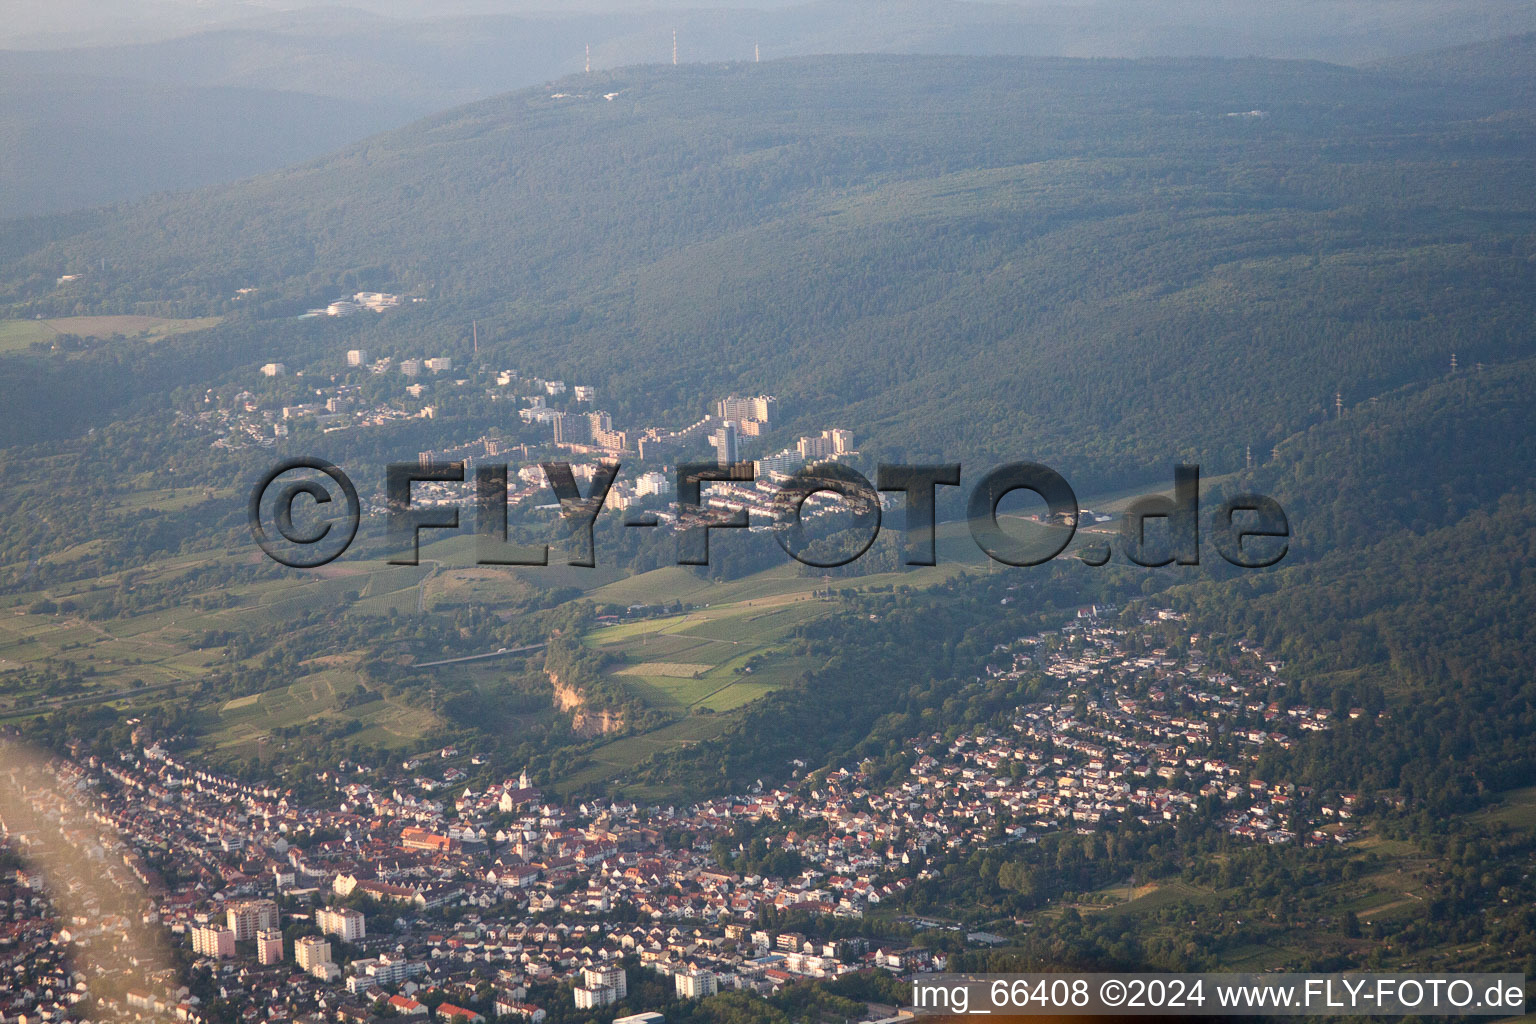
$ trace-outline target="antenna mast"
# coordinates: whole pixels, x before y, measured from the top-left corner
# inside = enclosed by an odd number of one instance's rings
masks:
[[[673,66],[677,66],[679,62],[678,57],[677,32],[675,27],[672,32],[672,62]]]
[[[590,74],[591,70],[590,48],[590,44],[588,43],[585,50],[586,54],[585,61],[585,72]]]

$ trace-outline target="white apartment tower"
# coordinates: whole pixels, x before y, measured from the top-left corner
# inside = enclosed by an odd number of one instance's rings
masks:
[[[193,949],[195,954],[219,959],[232,958],[235,954],[235,941],[234,932],[228,928],[216,925],[207,925],[192,928]]]
[[[280,921],[278,908],[275,902],[263,899],[242,901],[226,906],[226,916],[227,924],[237,942],[248,941],[256,938],[258,932],[279,927]]]
[[[255,939],[259,964],[268,965],[279,963],[283,959],[284,941],[281,931],[274,929],[260,931]]]
[[[575,1006],[581,1009],[589,1009],[612,1004],[627,996],[627,979],[622,967],[617,965],[605,965],[600,967],[586,967],[581,971],[582,984],[574,989]]]
[[[322,938],[314,936],[306,936],[296,940],[294,944],[295,959],[300,968],[309,971],[317,965],[331,963],[331,944]]]
[[[337,936],[343,942],[354,943],[365,937],[366,932],[364,915],[355,909],[345,908],[334,909],[323,907],[316,910],[315,919],[317,925],[324,934]]]
[[[710,443],[715,450],[718,464],[724,466],[734,463],[738,461],[739,451],[739,441],[736,424],[733,420],[727,420],[710,436]]]

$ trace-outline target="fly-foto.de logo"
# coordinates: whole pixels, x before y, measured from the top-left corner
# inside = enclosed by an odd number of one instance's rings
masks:
[[[876,540],[882,527],[882,491],[904,505],[904,562],[912,567],[937,565],[937,488],[961,486],[960,464],[880,464],[874,482],[846,464],[829,462],[808,466],[780,481],[771,498],[773,536],[789,557],[811,567],[830,568],[855,562]],[[334,464],[318,458],[300,457],[281,461],[254,483],[247,510],[254,538],[268,556],[286,566],[310,569],[329,563],[346,551],[357,535],[362,507],[353,480]],[[973,541],[988,558],[1008,566],[1034,566],[1053,560],[1070,546],[1082,511],[1066,478],[1041,463],[1013,462],[991,469],[970,488],[965,519]],[[1199,466],[1175,466],[1173,496],[1154,494],[1135,499],[1121,515],[1117,546],[1128,562],[1143,566],[1199,565],[1202,527]],[[413,484],[468,483],[465,462],[389,464],[385,476],[385,530],[390,564],[417,565],[423,531],[461,530],[461,506],[413,503]],[[705,503],[704,487],[711,483],[749,484],[757,480],[752,462],[679,464],[675,469],[675,502],[670,516],[677,542],[677,565],[708,565],[711,531],[749,528],[748,511]],[[1225,562],[1243,569],[1276,565],[1287,554],[1291,532],[1285,512],[1275,500],[1259,493],[1230,495],[1204,517],[1205,536]],[[548,566],[550,546],[511,544],[508,532],[509,465],[475,465],[473,502],[477,565]],[[584,495],[569,462],[539,463],[573,544],[567,565],[595,567],[593,527],[622,468],[618,461],[600,462]],[[803,518],[808,499],[828,493],[852,516],[845,533],[854,539],[833,555],[814,545]],[[1026,540],[1006,531],[999,520],[999,503],[1020,490],[1044,501],[1048,537]],[[1077,557],[1092,567],[1107,564],[1113,555],[1109,541],[1093,540],[1079,546]],[[626,512],[624,527],[653,528],[663,524],[662,513],[635,509]]]

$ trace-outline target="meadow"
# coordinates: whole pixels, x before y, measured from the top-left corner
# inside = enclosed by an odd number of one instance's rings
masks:
[[[38,343],[47,344],[61,335],[72,335],[83,338],[100,339],[118,336],[151,342],[175,335],[209,328],[219,323],[220,317],[170,318],[135,315],[110,315],[106,316],[82,316],[42,319],[0,321],[0,354],[23,351]]]

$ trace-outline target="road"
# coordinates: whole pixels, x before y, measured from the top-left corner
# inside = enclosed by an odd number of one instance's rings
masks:
[[[514,655],[545,648],[547,643],[538,643],[514,648],[501,648],[495,651],[415,664],[412,668],[432,667]]]

